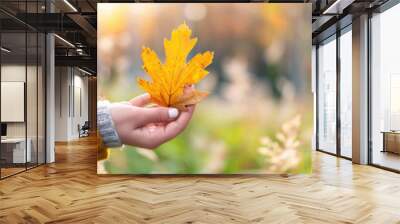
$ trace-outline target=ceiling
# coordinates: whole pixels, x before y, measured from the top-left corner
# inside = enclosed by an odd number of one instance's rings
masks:
[[[23,49],[24,43],[21,38],[24,34],[17,34],[27,28],[41,32],[54,32],[59,36],[55,39],[56,51],[56,65],[60,65],[79,66],[91,71],[96,72],[96,39],[97,19],[96,4],[108,2],[136,2],[134,1],[100,0],[47,0],[47,6],[45,0],[34,1],[18,0],[1,0],[0,5],[0,19],[2,32],[11,34],[3,35],[7,42],[14,41],[12,47],[16,49]],[[312,7],[313,39],[320,35],[337,21],[350,14],[355,14],[366,9],[375,7],[382,4],[387,0],[294,0],[290,1],[276,0],[265,1],[255,0],[253,2],[279,2],[312,3]],[[170,2],[182,2],[180,1],[167,1]],[[165,1],[153,1],[156,2],[167,2]],[[237,1],[240,2],[250,2],[248,1]],[[16,50],[15,55],[20,51]]]

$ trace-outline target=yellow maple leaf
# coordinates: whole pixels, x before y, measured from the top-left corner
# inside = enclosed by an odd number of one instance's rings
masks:
[[[149,93],[153,102],[159,105],[167,107],[174,107],[185,111],[187,105],[196,104],[208,95],[208,92],[199,91],[192,88],[185,88],[198,82],[206,76],[208,72],[205,68],[210,65],[213,59],[213,52],[207,51],[203,53],[196,54],[189,62],[186,62],[187,56],[197,43],[197,38],[191,38],[192,30],[184,23],[172,31],[170,40],[164,38],[165,63],[162,63],[155,52],[151,49],[147,47],[143,47],[141,55],[143,62],[143,69],[151,78],[150,82],[138,77],[138,83],[145,91]]]

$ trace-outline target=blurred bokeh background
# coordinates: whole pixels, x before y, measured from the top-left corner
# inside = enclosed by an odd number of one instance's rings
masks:
[[[125,101],[143,93],[135,81],[138,76],[149,78],[142,69],[142,61],[140,57],[142,46],[150,47],[157,52],[161,60],[164,61],[163,38],[170,38],[171,31],[184,22],[192,29],[194,37],[198,37],[198,43],[189,56],[208,50],[215,51],[214,61],[208,68],[210,74],[195,87],[210,92],[210,96],[200,103],[188,128],[176,138],[153,151],[129,146],[111,150],[110,158],[98,162],[98,173],[117,174],[143,174],[152,173],[185,174],[208,173],[306,173],[311,171],[311,145],[313,110],[311,87],[311,5],[307,4],[223,3],[151,4],[147,3],[113,4],[98,4],[98,89],[99,99],[106,99],[112,102]]]

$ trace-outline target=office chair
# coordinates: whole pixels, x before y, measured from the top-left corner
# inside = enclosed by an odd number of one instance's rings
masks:
[[[90,125],[89,121],[85,121],[85,122],[82,126],[81,128],[79,124],[78,123],[79,138],[84,137],[90,136],[89,135]]]

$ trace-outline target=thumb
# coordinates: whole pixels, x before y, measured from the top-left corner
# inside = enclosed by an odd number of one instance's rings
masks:
[[[175,108],[159,107],[155,107],[153,108],[141,108],[142,112],[139,116],[140,124],[142,126],[152,123],[157,123],[168,122],[174,120],[178,117],[179,113],[179,111]]]

